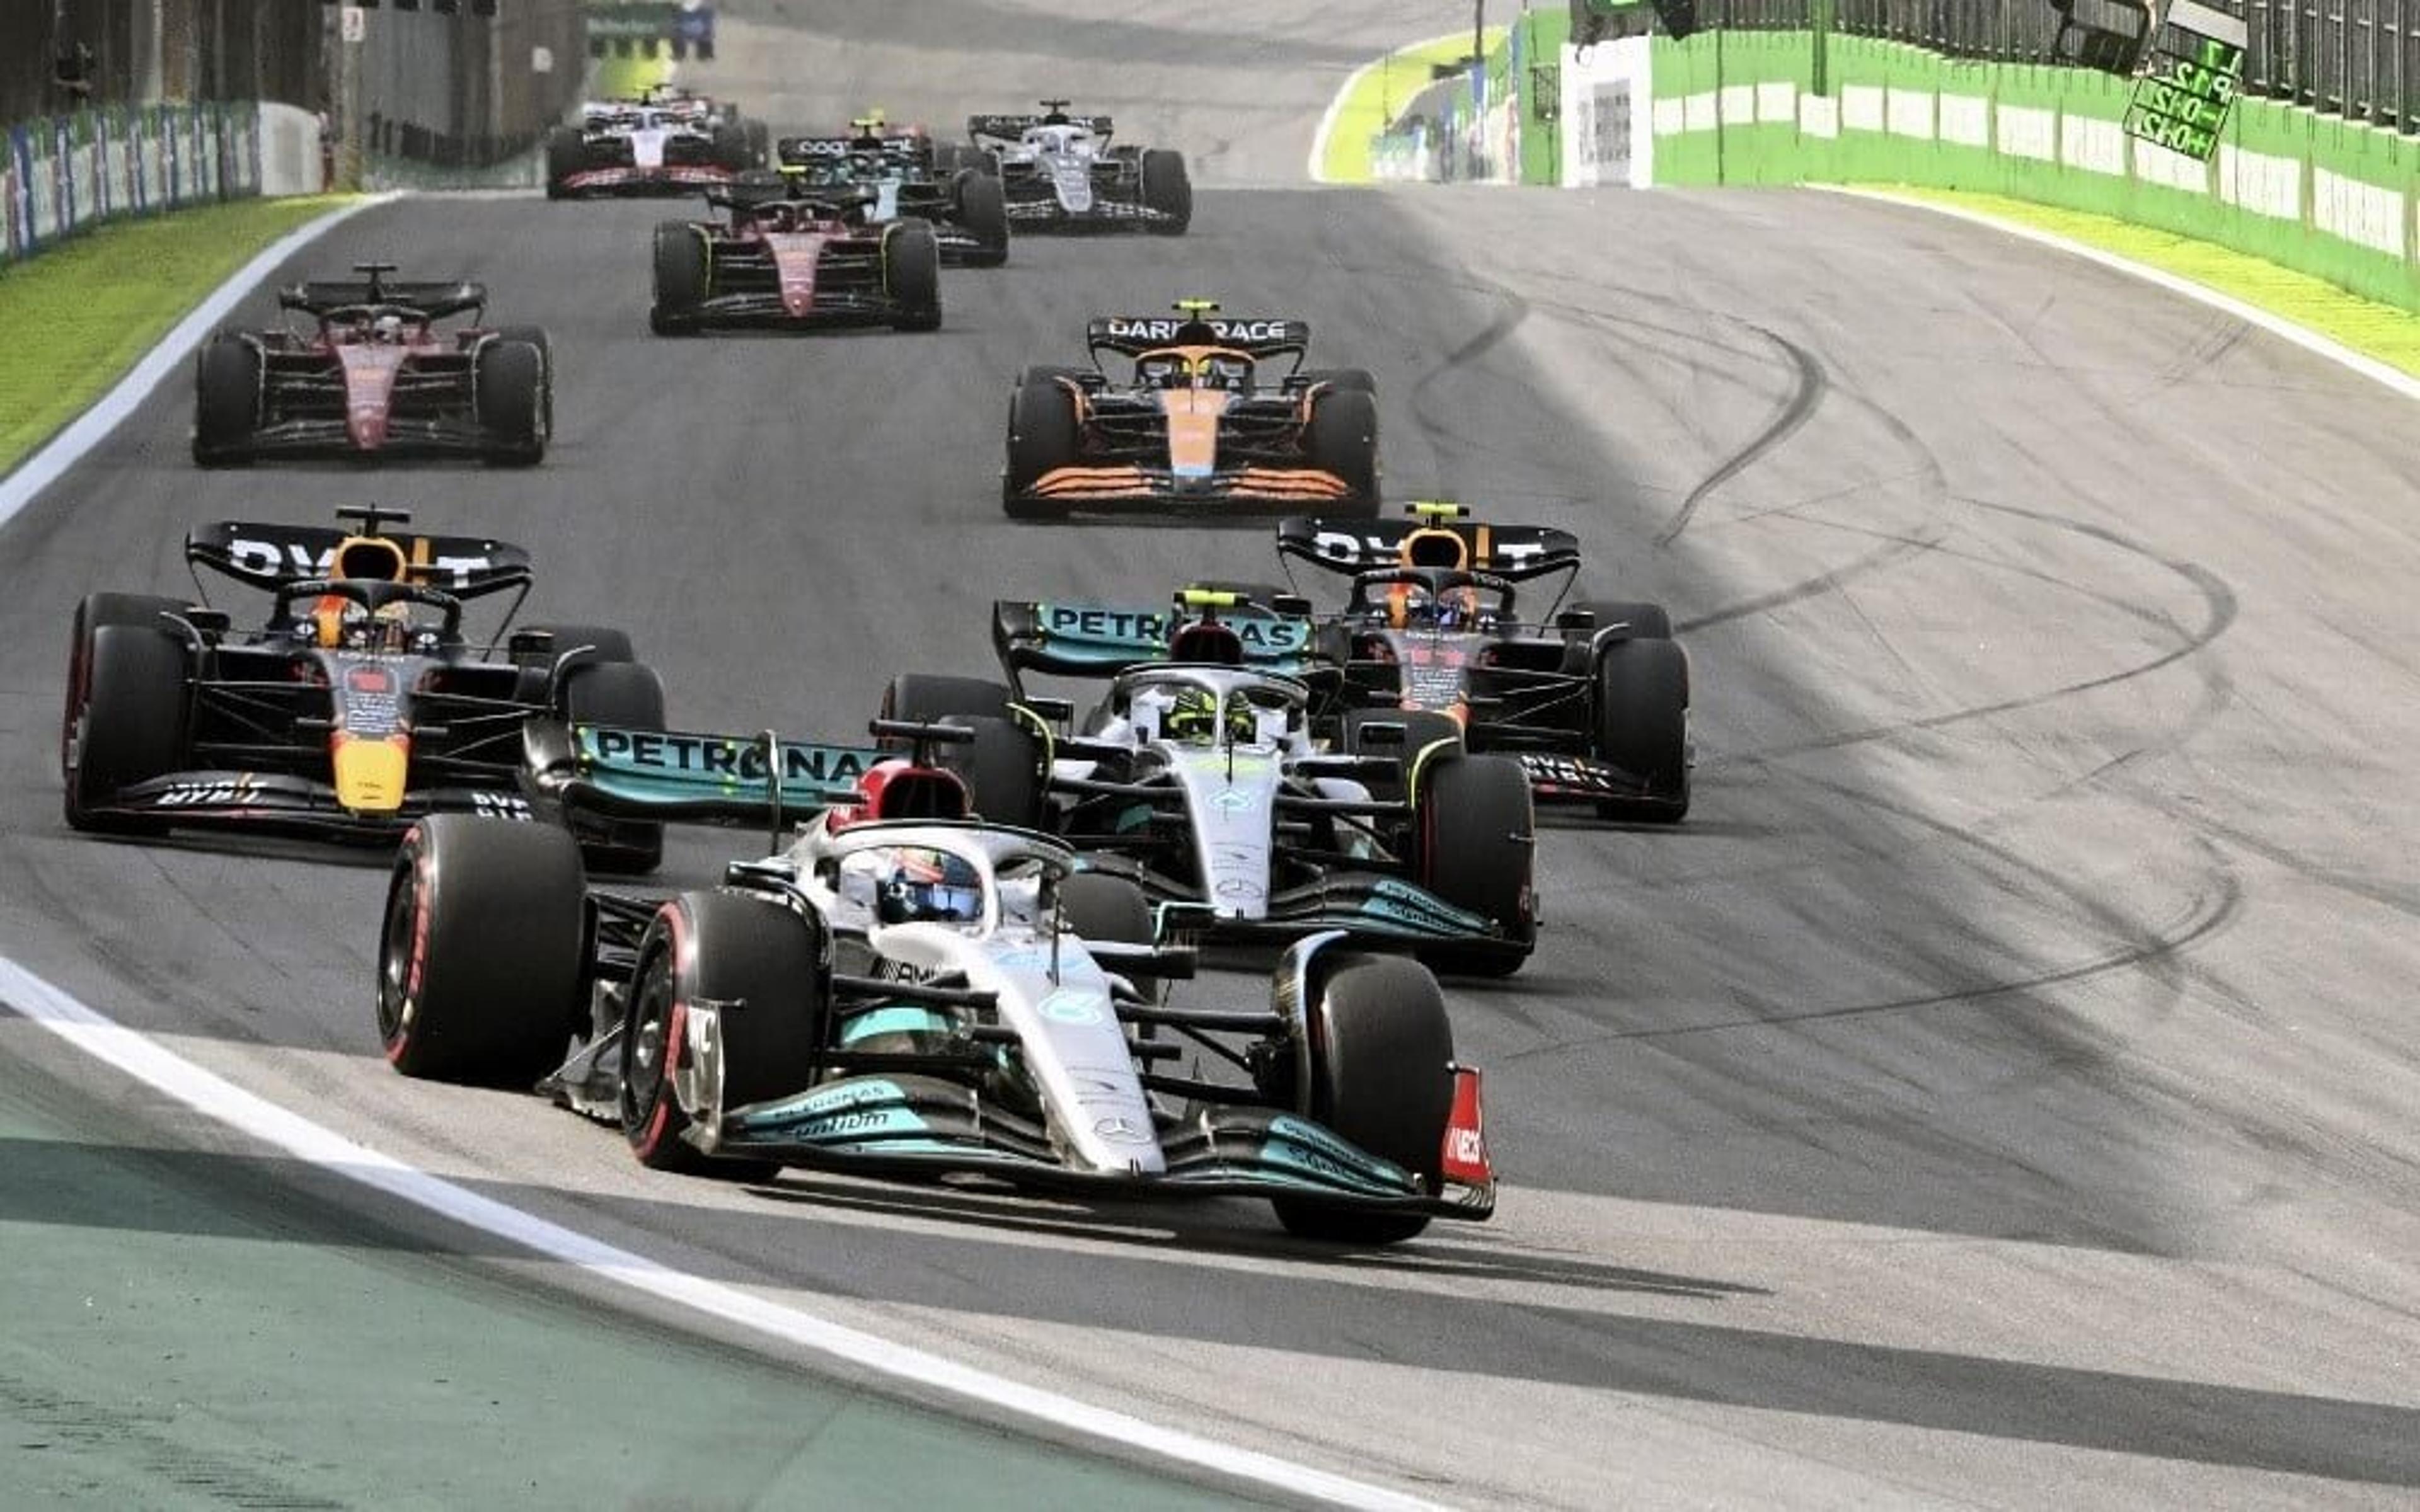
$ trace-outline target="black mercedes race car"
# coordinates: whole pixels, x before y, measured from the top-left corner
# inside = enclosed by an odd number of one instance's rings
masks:
[[[174,827],[237,826],[328,838],[397,839],[418,817],[442,811],[528,817],[520,783],[525,722],[537,714],[662,729],[662,687],[619,630],[566,625],[504,634],[533,579],[526,551],[497,540],[391,533],[410,517],[395,510],[339,509],[351,530],[234,521],[207,525],[187,536],[186,560],[271,594],[270,611],[256,629],[236,630],[227,611],[177,598],[113,593],[88,594],[75,612],[60,746],[65,817],[79,831],[157,836]],[[616,871],[650,871],[660,851],[660,825],[587,822],[579,838],[592,864]],[[484,647],[463,631],[464,602],[507,591],[516,596]]]
[[[203,466],[246,465],[265,457],[338,455],[367,460],[398,455],[472,457],[523,466],[542,460],[551,431],[552,355],[546,332],[535,327],[486,328],[482,322],[488,291],[476,282],[389,282],[395,264],[356,264],[357,280],[304,282],[280,290],[280,308],[311,320],[310,327],[220,332],[201,347],[196,358],[193,454]],[[441,329],[440,322],[458,318],[468,323]]]
[[[889,324],[894,331],[932,331],[941,325],[940,251],[932,224],[918,219],[872,220],[875,193],[861,189],[814,191],[795,188],[782,172],[765,170],[706,193],[707,203],[727,212],[723,221],[661,223],[655,233],[651,329],[659,335],[680,335],[708,329],[741,327],[806,330],[840,325]]]
[[[1559,529],[1471,520],[1456,503],[1419,502],[1408,523],[1294,517],[1281,522],[1277,545],[1281,557],[1351,578],[1350,596],[1341,610],[1322,617],[1316,654],[1343,673],[1343,691],[1326,721],[1338,749],[1357,750],[1364,722],[1405,728],[1417,746],[1438,734],[1456,734],[1472,749],[1517,758],[1540,800],[1592,802],[1604,817],[1678,823],[1689,808],[1689,664],[1660,605],[1585,600],[1528,619],[1515,605],[1516,584],[1546,577],[1562,578],[1559,607],[1579,564],[1577,538]]]
[[[783,138],[776,146],[781,167],[801,194],[813,195],[836,191],[871,191],[876,197],[865,217],[876,224],[918,218],[932,225],[945,266],[997,267],[1008,259],[1010,232],[1000,178],[967,166],[939,172],[933,144],[923,135],[886,129],[877,117],[854,120],[849,136],[804,136]]]

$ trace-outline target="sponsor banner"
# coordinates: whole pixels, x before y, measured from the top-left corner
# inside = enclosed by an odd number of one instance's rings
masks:
[[[41,119],[0,129],[0,261],[22,260],[63,236],[101,221],[256,191],[260,181],[260,132],[256,106],[170,105],[92,112]]]

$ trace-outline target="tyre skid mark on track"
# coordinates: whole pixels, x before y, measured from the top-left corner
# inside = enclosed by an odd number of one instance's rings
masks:
[[[2186,660],[2211,647],[2234,625],[2240,607],[2230,585],[2197,563],[2161,555],[2155,548],[2104,526],[1985,501],[1962,498],[1961,502],[2086,536],[2163,568],[2189,584],[2201,597],[2208,611],[2203,625],[2184,630],[2177,645],[2144,661],[2043,691],[1916,717],[1832,733],[1754,751],[1730,752],[1704,763],[1705,767],[1761,766],[1800,756],[1922,732],[1931,732],[1977,719],[2024,711],[2133,681]],[[2138,617],[2140,610],[2113,594],[2104,594],[2072,582],[2063,586]],[[2209,673],[2222,704],[2232,688],[2221,671]],[[2189,729],[2155,748],[2171,748]]]
[[[71,1451],[85,1450],[131,1459],[161,1488],[169,1488],[207,1501],[249,1509],[278,1509],[282,1512],[334,1512],[351,1504],[302,1491],[278,1473],[281,1468],[324,1473],[334,1467],[311,1466],[273,1447],[251,1446],[241,1458],[230,1457],[163,1431],[185,1421],[178,1411],[165,1406],[147,1412],[90,1401],[61,1391],[54,1382],[37,1382],[0,1368],[0,1412],[34,1428],[50,1433]],[[51,1444],[19,1443],[18,1449],[51,1448]]]
[[[1659,547],[1671,545],[1685,530],[1702,502],[1781,446],[1813,417],[1830,385],[1827,372],[1810,352],[1762,326],[1747,326],[1781,350],[1792,368],[1792,385],[1782,404],[1764,426],[1693,487],[1653,539]]]

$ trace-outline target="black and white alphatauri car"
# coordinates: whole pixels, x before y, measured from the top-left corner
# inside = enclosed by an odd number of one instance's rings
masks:
[[[1187,229],[1192,212],[1192,193],[1184,156],[1174,149],[1109,145],[1113,124],[1108,116],[1069,116],[1060,100],[1044,101],[1042,115],[977,115],[968,119],[972,149],[960,149],[949,160],[996,167],[1002,183],[1008,220],[1017,231],[1139,230],[1179,236]]]
[[[960,779],[927,764],[935,742],[967,739],[966,730],[878,722],[877,735],[914,743],[916,753],[566,725],[532,741],[534,792],[547,801],[623,816],[804,824],[774,855],[730,865],[721,886],[653,898],[590,890],[566,834],[545,825],[440,816],[411,832],[394,872],[380,949],[379,1024],[389,1060],[407,1075],[528,1087],[620,1130],[646,1165],[770,1178],[784,1165],[921,1179],[951,1174],[1104,1196],[1266,1196],[1294,1233],[1357,1244],[1408,1239],[1435,1217],[1484,1220],[1495,1203],[1476,1072],[1458,1065],[1436,982],[1415,962],[1360,952],[1336,933],[1303,940],[1280,961],[1265,1009],[1197,1011],[1171,1005],[1157,984],[1191,975],[1192,952],[1169,947],[1134,885],[1080,870],[1075,852],[1042,834],[971,821]],[[1224,1079],[1161,1069],[1197,1052],[1233,1070]]]

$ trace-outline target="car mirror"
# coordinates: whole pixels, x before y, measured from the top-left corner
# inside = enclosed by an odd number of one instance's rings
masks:
[[[1592,610],[1585,609],[1569,609],[1557,613],[1553,625],[1557,630],[1570,632],[1591,631],[1596,627],[1596,616]]]

